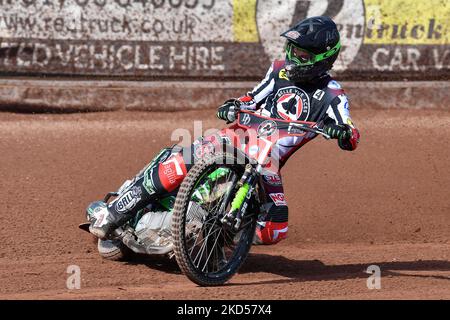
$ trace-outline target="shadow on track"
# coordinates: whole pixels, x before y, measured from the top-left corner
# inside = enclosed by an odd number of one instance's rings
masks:
[[[440,260],[394,261],[396,262],[375,262],[359,264],[326,265],[318,260],[292,260],[282,256],[278,256],[263,254],[250,254],[247,260],[239,272],[240,274],[253,273],[269,273],[288,278],[285,279],[234,284],[229,285],[279,284],[292,282],[313,281],[340,280],[362,278],[368,278],[369,274],[366,271],[369,265],[376,265],[380,267],[382,276],[398,276],[431,278],[448,280],[450,284],[450,276],[435,274],[423,275],[425,274],[410,274],[414,272],[450,271],[450,261]],[[400,272],[410,272],[407,274]]]
[[[366,279],[370,276],[366,272],[369,265],[376,265],[380,267],[382,276],[419,277],[441,279],[450,281],[450,276],[435,274],[413,274],[416,272],[450,271],[450,261],[440,260],[394,261],[396,262],[373,262],[361,264],[326,265],[322,262],[318,260],[292,260],[285,257],[265,254],[250,254],[247,260],[241,268],[238,274],[257,273],[267,273],[285,277],[286,279],[250,282],[246,283],[226,284],[232,286],[263,284],[279,284],[292,282],[313,281],[339,280],[363,278]],[[174,258],[170,259],[164,256],[155,256],[135,255],[128,261],[124,262],[125,264],[136,265],[146,265],[148,268],[172,274],[182,274]]]
[[[133,254],[130,258],[123,262],[124,264],[129,265],[144,265],[151,269],[165,272],[171,274],[181,274],[180,270],[174,257],[171,259],[166,256],[150,255],[145,255]]]

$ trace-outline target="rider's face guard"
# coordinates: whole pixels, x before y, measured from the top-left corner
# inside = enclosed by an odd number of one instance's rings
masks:
[[[340,41],[332,48],[325,52],[319,54],[315,54],[305,49],[299,47],[292,42],[288,41],[285,48],[286,54],[288,59],[294,63],[299,66],[307,66],[312,65],[318,62],[326,59],[334,54],[339,50],[341,46]]]

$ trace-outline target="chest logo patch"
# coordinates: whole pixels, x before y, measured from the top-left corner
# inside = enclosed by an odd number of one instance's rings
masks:
[[[305,120],[308,118],[310,111],[310,103],[308,95],[304,91],[299,88],[295,87],[287,87],[279,90],[276,95],[274,100],[275,102],[275,107],[278,114],[282,119],[289,120]]]
[[[288,77],[287,76],[286,71],[283,67],[282,71],[281,69],[278,76],[281,80],[282,79],[289,81]]]

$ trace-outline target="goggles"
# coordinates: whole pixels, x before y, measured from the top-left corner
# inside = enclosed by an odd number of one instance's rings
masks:
[[[339,50],[341,45],[339,41],[334,47],[327,51],[323,53],[317,54],[310,52],[297,46],[292,42],[287,42],[286,47],[286,52],[287,58],[291,61],[293,61],[296,65],[300,66],[304,66],[311,65],[315,63],[325,59],[331,56]]]

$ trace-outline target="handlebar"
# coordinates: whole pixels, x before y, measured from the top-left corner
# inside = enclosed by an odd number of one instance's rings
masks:
[[[278,129],[287,129],[290,127],[295,127],[300,130],[315,133],[321,135],[326,139],[328,140],[332,138],[327,134],[320,128],[316,128],[310,127],[293,122],[291,122],[287,125],[283,126],[277,126]]]
[[[288,129],[294,127],[302,131],[311,132],[316,134],[321,135],[328,140],[332,138],[322,130],[324,129],[319,128],[315,128],[295,122],[290,122],[285,125],[277,125],[278,130],[279,129]],[[235,111],[236,119],[238,115],[240,113],[245,113],[238,107],[236,107]],[[273,119],[276,120],[280,120],[278,119]]]

